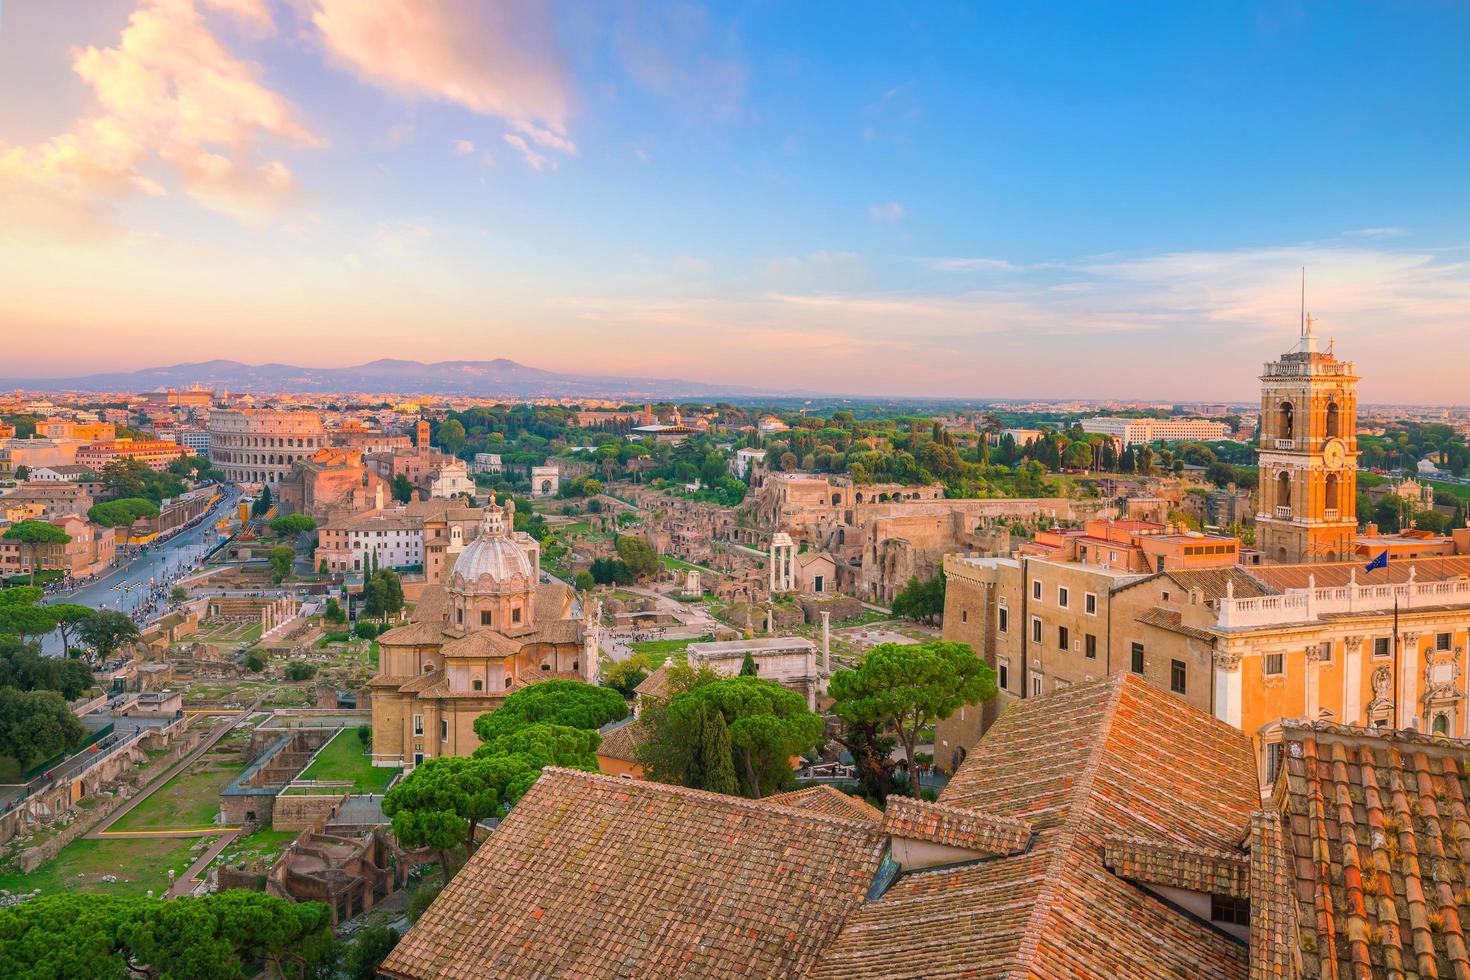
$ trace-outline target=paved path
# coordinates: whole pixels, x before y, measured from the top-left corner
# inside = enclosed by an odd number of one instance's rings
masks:
[[[176,775],[186,769],[212,748],[226,734],[258,708],[265,695],[261,695],[250,707],[234,714],[217,725],[199,746],[151,783],[139,794],[84,836],[93,839],[105,839],[111,826],[149,797]],[[201,836],[197,828],[184,830],[156,832],[156,836]]]
[[[204,873],[211,861],[236,840],[242,831],[238,828],[228,829],[221,838],[208,848],[204,852],[182,875],[177,878],[166,894],[166,898],[185,897],[192,894],[194,890],[203,880],[200,876]]]

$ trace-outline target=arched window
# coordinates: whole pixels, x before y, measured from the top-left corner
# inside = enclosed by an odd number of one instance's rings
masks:
[[[1329,473],[1326,479],[1325,498],[1325,507],[1330,510],[1336,510],[1339,506],[1339,480],[1338,475],[1334,473]]]
[[[1288,471],[1283,470],[1277,476],[1277,488],[1276,503],[1278,507],[1291,507],[1291,477]]]
[[[1281,422],[1281,438],[1290,439],[1294,438],[1294,407],[1291,402],[1285,401],[1280,404]]]
[[[1326,414],[1325,435],[1328,438],[1333,438],[1341,435],[1340,426],[1340,418],[1341,414],[1338,406],[1336,402],[1332,402],[1328,405]]]
[[[1449,727],[1449,720],[1447,714],[1439,714],[1435,716],[1432,725],[1432,730],[1435,735],[1448,735]]]

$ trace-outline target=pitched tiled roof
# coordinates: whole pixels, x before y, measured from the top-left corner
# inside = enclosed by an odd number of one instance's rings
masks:
[[[446,641],[440,650],[445,657],[470,657],[501,658],[515,655],[522,648],[522,641],[509,638],[491,629],[482,629],[460,638]]]
[[[1136,621],[1200,640],[1211,641],[1215,639],[1214,635],[1204,630],[1182,624],[1182,613],[1178,610],[1155,606],[1148,609],[1138,615]]]
[[[580,621],[572,619],[556,619],[548,621],[540,620],[540,608],[538,605],[538,626],[534,632],[520,638],[523,643],[579,644],[582,638],[582,625]]]
[[[442,643],[445,638],[442,624],[437,622],[414,622],[409,624],[393,628],[379,636],[379,645],[432,645]]]
[[[1470,743],[1326,725],[1304,725],[1283,730],[1283,786],[1277,786],[1301,931],[1302,977],[1470,977],[1470,963],[1462,917],[1470,915],[1466,863],[1470,856],[1470,787],[1464,771],[1470,760]]]
[[[1241,733],[1127,673],[1010,706],[977,745],[941,796],[940,804],[1030,822],[1037,839],[1020,855],[902,874],[887,892],[852,915],[811,977],[845,980],[869,977],[1178,977],[1245,978],[1247,957],[1244,943],[1177,910],[1109,871],[1103,863],[1106,834],[1146,837],[1168,848],[1228,852],[1237,848],[1259,799],[1250,740]]]
[[[895,795],[887,799],[883,822],[884,832],[895,837],[929,841],[953,847],[984,851],[994,854],[1008,854],[1025,850],[1031,841],[1032,829],[1024,820],[990,815],[978,810],[925,802]]]
[[[1294,890],[1295,882],[1292,865],[1285,850],[1282,820],[1278,813],[1269,810],[1252,813],[1249,848],[1250,852],[1249,883],[1251,902],[1250,937],[1250,980],[1282,980],[1301,977],[1302,952]]]
[[[651,735],[651,730],[639,718],[623,722],[603,732],[601,742],[597,750],[597,755],[628,762],[636,762],[636,750]]]
[[[1470,556],[1437,556],[1411,559],[1393,559],[1385,567],[1366,573],[1364,561],[1349,562],[1255,566],[1250,569],[1250,575],[1279,593],[1289,589],[1307,588],[1312,580],[1318,588],[1345,586],[1355,577],[1359,585],[1378,585],[1407,582],[1412,568],[1417,582],[1440,581],[1470,576]]]
[[[448,623],[452,605],[451,598],[445,588],[439,585],[427,585],[420,594],[410,615],[411,621],[417,623],[421,622],[439,624]]]
[[[537,585],[532,595],[537,621],[547,622],[565,617],[570,607],[574,592],[567,586],[559,581]]]
[[[1202,892],[1245,898],[1249,897],[1249,859],[1240,849],[1188,848],[1161,844],[1151,838],[1108,836],[1103,838],[1103,864],[1117,874],[1130,880]]]
[[[634,689],[635,694],[641,697],[658,698],[663,697],[667,689],[668,660],[664,662],[640,682]]]
[[[832,816],[881,822],[885,814],[862,799],[851,795],[829,785],[818,785],[767,797],[762,801],[770,805],[783,806]]]
[[[1274,593],[1272,588],[1237,565],[1223,568],[1201,569],[1183,569],[1165,572],[1168,577],[1185,590],[1200,589],[1206,601],[1212,603],[1227,596],[1229,586],[1233,585],[1233,595],[1238,598],[1251,598]]]
[[[849,911],[863,899],[880,857],[884,838],[872,821],[850,820],[676,787],[549,767],[391,953],[380,970],[391,977],[787,977],[803,975],[833,939]]]

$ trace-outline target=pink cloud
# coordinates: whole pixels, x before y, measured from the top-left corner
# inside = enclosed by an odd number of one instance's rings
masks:
[[[555,45],[546,4],[539,2],[454,2],[450,0],[314,0],[312,18],[330,57],[371,84],[403,96],[437,99],[458,104],[480,114],[501,118],[560,140],[565,138],[570,84]]]
[[[234,57],[215,37],[192,0],[142,0],[113,48],[90,47],[73,51],[73,69],[93,90],[97,109],[66,132],[35,146],[0,149],[0,201],[10,210],[56,234],[106,230],[112,204],[133,194],[165,195],[171,182],[199,204],[249,222],[261,221],[295,191],[295,179],[283,161],[260,158],[256,144],[268,138],[299,147],[324,145],[299,119],[294,105],[258,80],[256,68]],[[209,5],[259,22],[264,6],[239,0],[208,0]]]

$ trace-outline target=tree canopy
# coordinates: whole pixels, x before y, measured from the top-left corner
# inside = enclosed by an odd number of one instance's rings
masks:
[[[892,612],[897,616],[918,620],[923,620],[931,623],[942,617],[945,598],[945,577],[941,572],[927,580],[920,580],[916,577],[912,578],[896,596],[892,604]]]
[[[290,514],[278,516],[270,521],[270,528],[274,533],[283,537],[289,537],[313,531],[317,526],[315,519],[305,514]]]
[[[120,611],[98,610],[78,624],[76,630],[79,640],[93,650],[98,660],[107,660],[125,644],[138,641],[140,635],[137,626],[130,617]]]
[[[88,511],[88,518],[95,523],[106,527],[119,528],[129,527],[137,520],[141,518],[153,519],[158,517],[160,512],[158,506],[147,499],[136,497],[129,497],[96,503]]]
[[[723,761],[707,757],[704,746],[719,739],[718,732],[705,733],[718,715],[728,734],[733,770],[739,775],[741,793],[756,799],[795,785],[791,759],[819,744],[825,727],[822,718],[808,709],[804,697],[774,682],[755,677],[739,676],[730,678],[695,680],[694,686],[673,695],[666,704],[648,708],[642,716],[650,727],[650,736],[639,749],[639,760],[656,780],[708,788],[707,775]]]
[[[0,911],[0,975],[14,977],[86,977],[90,980],[122,980],[135,976],[235,978],[266,972],[276,976],[317,977],[336,955],[328,905],[315,902],[298,903],[252,891],[231,890],[199,898],[189,897],[171,900],[103,895],[60,894],[39,896]]]
[[[0,745],[5,753],[16,758],[25,769],[80,746],[86,737],[86,730],[70,709],[62,694],[54,690],[36,690],[24,691],[9,687],[0,687]]]
[[[839,670],[830,678],[829,693],[834,699],[833,714],[851,723],[878,723],[899,738],[909,761],[914,761],[920,730],[954,713],[963,704],[976,704],[995,697],[998,692],[994,671],[966,643],[938,640],[914,645],[883,643],[868,650],[856,670]],[[910,792],[917,797],[920,788],[916,779],[910,782]]]
[[[624,698],[614,690],[571,679],[554,679],[533,684],[512,693],[496,711],[478,716],[474,723],[474,731],[483,743],[491,743],[526,726],[539,723],[594,731],[609,723],[627,717],[629,710]]]
[[[24,520],[11,525],[0,537],[20,544],[22,551],[30,555],[30,582],[34,584],[36,572],[42,561],[40,545],[66,544],[72,540],[71,536],[58,526],[42,520]]]
[[[76,658],[44,656],[38,644],[0,634],[0,687],[12,687],[19,691],[50,690],[58,692],[68,701],[74,700],[94,685],[90,667]]]

